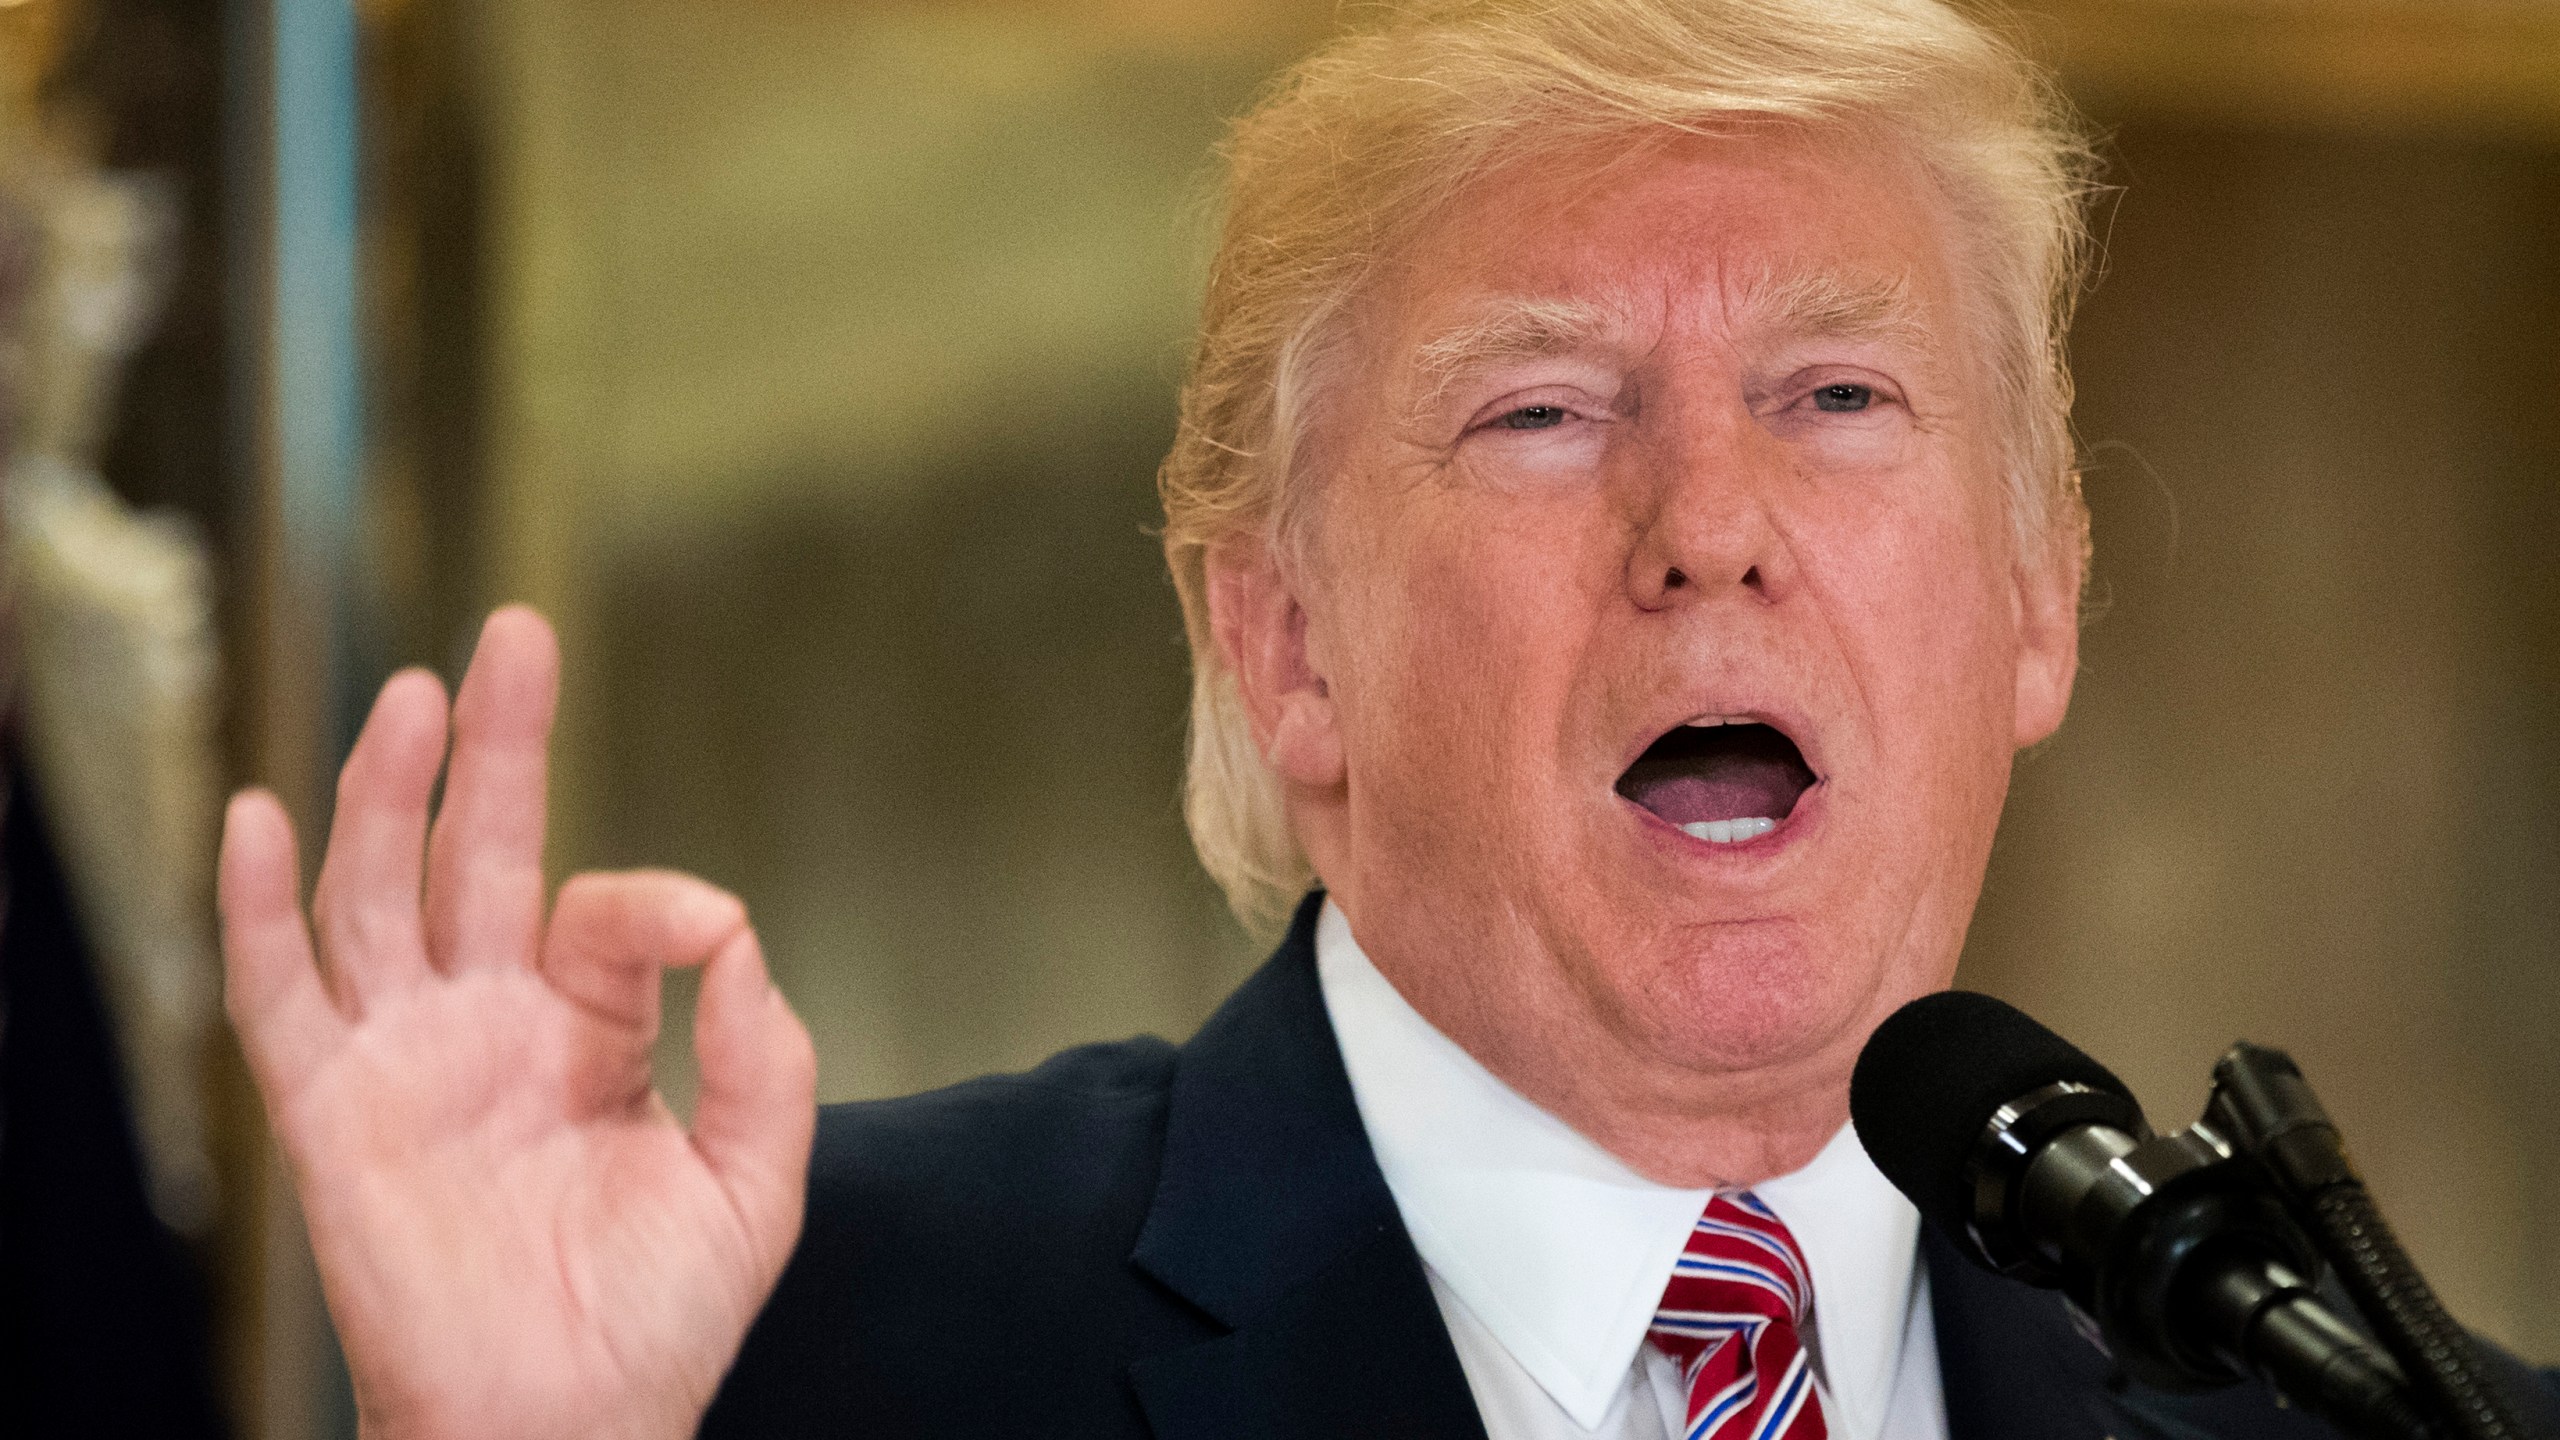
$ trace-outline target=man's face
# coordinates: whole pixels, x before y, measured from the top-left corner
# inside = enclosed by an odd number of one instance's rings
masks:
[[[1772,134],[1682,141],[1608,164],[1555,160],[1498,174],[1407,252],[1360,309],[1354,361],[1318,431],[1319,497],[1304,565],[1228,589],[1229,632],[1252,710],[1315,862],[1381,968],[1442,1028],[1521,1088],[1675,1084],[1659,1076],[1841,1073],[1877,1018],[1951,976],[2017,749],[2058,725],[2073,664],[2071,563],[2021,567],[1996,466],[1993,421],[1950,250],[1946,206],[1893,149]]]

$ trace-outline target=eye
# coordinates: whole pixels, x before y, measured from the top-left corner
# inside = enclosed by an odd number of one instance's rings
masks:
[[[1500,417],[1496,423],[1501,427],[1514,430],[1540,430],[1552,428],[1563,423],[1568,415],[1563,407],[1552,405],[1530,405],[1511,410]]]
[[[1844,413],[1864,411],[1871,406],[1875,398],[1873,388],[1863,385],[1845,382],[1826,385],[1814,391],[1812,397],[1816,409],[1827,412]]]

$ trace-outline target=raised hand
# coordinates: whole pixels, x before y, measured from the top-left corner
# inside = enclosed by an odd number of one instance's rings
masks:
[[[805,1031],[772,985],[740,902],[697,879],[661,870],[579,876],[564,885],[545,925],[542,865],[548,737],[557,694],[558,650],[546,622],[520,607],[491,616],[450,715],[453,754],[431,830],[430,796],[447,747],[448,711],[441,685],[425,672],[403,672],[386,684],[340,778],[333,829],[306,927],[291,825],[271,794],[244,791],[229,808],[220,875],[228,1006],[293,1171],[367,1437],[690,1436],[798,1236],[814,1114],[814,1056]],[[706,963],[694,1032],[702,1083],[690,1135],[655,1094],[648,1070],[662,966]]]

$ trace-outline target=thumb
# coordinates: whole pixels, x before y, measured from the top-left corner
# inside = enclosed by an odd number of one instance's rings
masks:
[[[769,978],[754,932],[741,930],[707,965],[697,1005],[694,1042],[701,1073],[691,1140],[747,1224],[768,1276],[778,1273],[799,1235],[815,1120],[816,1056],[808,1033]]]
[[[701,963],[747,930],[745,906],[734,897],[694,877],[664,870],[581,873],[562,886],[542,947],[541,970],[554,990],[575,1004],[588,1022],[577,1029],[566,1075],[571,1105],[578,1114],[604,1112],[641,1103],[651,1094],[649,1051],[658,1029],[661,969]]]
[[[580,873],[561,888],[545,938],[541,965],[550,983],[600,1021],[624,1031],[643,1049],[656,1035],[661,969],[702,963],[747,929],[746,911],[739,899],[693,876],[665,870]]]

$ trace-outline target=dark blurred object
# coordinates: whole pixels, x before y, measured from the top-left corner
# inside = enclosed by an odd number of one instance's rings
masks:
[[[216,657],[205,546],[183,514],[132,509],[99,477],[128,363],[155,332],[186,223],[171,176],[97,166],[86,153],[76,105],[65,119],[47,110],[22,126],[1,185],[31,240],[28,277],[8,335],[18,368],[5,497],[8,614],[6,711],[56,806],[54,831],[121,1057],[149,1194],[160,1219],[191,1236],[205,1232],[218,1205],[206,1123],[205,1062],[215,1007],[208,882],[219,781],[213,738]]]
[[[0,918],[0,1239],[0,1433],[13,1437],[207,1437],[225,1434],[213,1395],[208,1310],[193,1258],[151,1209],[112,1028],[42,811],[12,738],[6,751],[7,809],[0,836],[6,891]]]
[[[159,282],[155,322],[122,366],[111,410],[101,417],[97,471],[131,505],[177,508],[205,531],[219,551],[237,511],[228,486],[228,405],[223,273],[228,230],[222,206],[222,67],[224,10],[217,0],[23,0],[32,9],[50,4],[62,10],[60,52],[44,85],[44,104],[78,131],[87,161],[116,174],[151,174],[166,190],[175,223]]]
[[[160,0],[29,0],[0,17],[0,233],[0,436],[5,436],[6,634],[0,642],[4,891],[0,891],[0,1436],[220,1436],[203,1244],[221,1209],[206,1117],[214,1003],[207,885],[217,775],[209,566],[193,517],[219,519],[222,360],[214,217],[218,5]],[[160,325],[173,288],[182,296],[175,330]],[[134,493],[160,503],[148,514],[130,508]]]

